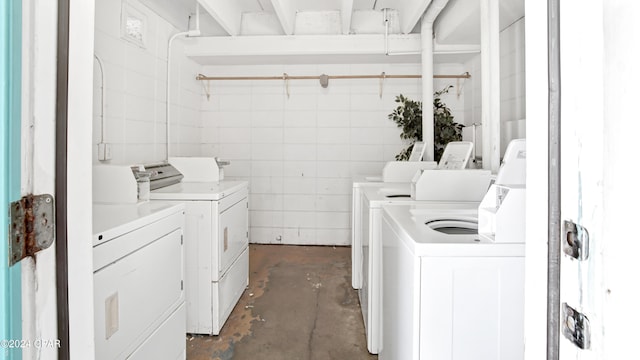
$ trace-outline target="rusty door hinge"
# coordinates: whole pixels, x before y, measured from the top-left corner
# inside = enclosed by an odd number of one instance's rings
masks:
[[[48,248],[53,242],[55,234],[54,203],[53,195],[45,194],[43,195],[28,195],[17,201],[11,203],[10,212],[11,219],[9,233],[9,266],[13,265],[28,256],[32,256],[39,251]]]

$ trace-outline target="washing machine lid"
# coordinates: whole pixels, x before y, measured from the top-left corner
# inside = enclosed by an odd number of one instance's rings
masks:
[[[154,200],[219,200],[229,195],[248,187],[247,181],[225,181],[217,182],[183,182],[153,190],[152,189],[150,197]]]
[[[354,185],[354,187],[358,187],[362,185],[366,186],[368,184],[373,184],[382,183],[382,176],[380,175],[365,175],[359,174],[352,177],[352,181]]]
[[[438,209],[434,207],[425,207],[418,209],[410,209],[409,212],[412,222],[408,227],[415,241],[419,244],[426,244],[436,242],[441,242],[454,244],[458,243],[467,244],[480,243],[483,241],[478,234],[478,221],[477,208],[455,208],[451,207]],[[490,243],[485,240],[484,243]]]
[[[445,201],[417,201],[411,198],[410,184],[404,183],[393,183],[391,184],[383,184],[377,187],[366,187],[362,189],[363,196],[366,200],[371,208],[379,208],[385,205],[393,204],[396,205],[408,205],[418,203],[426,203],[430,204],[437,209],[444,208],[477,209],[479,202]]]
[[[380,186],[373,187],[373,186],[366,187],[363,192],[367,199],[371,202],[386,202],[394,200],[411,200],[411,187],[410,183],[381,183]]]
[[[431,229],[438,232],[448,235],[478,235],[478,221],[477,217],[453,216],[443,216],[445,215],[426,220],[424,224]]]
[[[464,226],[471,229],[477,221],[477,209],[466,209],[444,208],[436,209],[430,204],[423,203],[418,205],[409,205],[387,206],[383,207],[383,217],[387,223],[398,236],[399,240],[417,256],[450,257],[473,257],[477,256],[490,257],[524,257],[524,243],[495,243],[482,238],[478,235],[465,233],[460,234],[437,230],[447,227],[459,228]],[[383,239],[383,244],[389,240]],[[394,244],[388,244],[385,246],[394,246]]]

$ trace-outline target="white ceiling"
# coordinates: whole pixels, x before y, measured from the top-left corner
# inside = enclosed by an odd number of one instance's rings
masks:
[[[388,9],[389,34],[419,32],[419,19],[432,0],[237,0],[139,0],[182,31],[195,27],[196,4],[200,3],[200,28],[203,36],[211,36],[302,35],[381,34],[385,32],[383,9]],[[480,44],[480,0],[450,0],[436,20],[434,28],[436,43],[441,44]],[[524,0],[500,0],[500,26],[501,30],[524,16]],[[446,61],[455,60],[455,57],[447,56]]]
[[[480,44],[480,17],[479,0],[449,0],[448,4],[436,20],[435,25],[435,37],[437,42],[443,44]],[[516,21],[524,16],[524,0],[500,0],[500,15],[499,24],[501,31]]]

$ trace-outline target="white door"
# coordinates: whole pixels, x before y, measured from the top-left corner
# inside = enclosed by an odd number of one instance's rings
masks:
[[[20,262],[21,274],[22,339],[24,343],[21,359],[50,359],[65,358],[68,353],[70,358],[89,359],[94,358],[93,321],[93,293],[91,227],[91,155],[88,151],[91,139],[93,42],[94,1],[60,1],[12,0],[12,5],[20,7],[22,23],[21,96],[21,127],[20,152],[21,161],[20,178],[20,194],[51,194],[57,197],[56,190],[56,164],[67,162],[66,181],[58,174],[59,186],[68,191],[67,205],[57,211],[56,216],[66,218],[64,229],[67,245],[67,270],[60,273],[68,280],[68,286],[59,294],[57,290],[56,246],[59,238],[48,248]],[[56,156],[56,126],[66,120],[66,142],[57,139],[65,152]],[[59,24],[58,11],[61,19],[68,19],[68,36],[58,37]],[[68,324],[61,316],[68,310]],[[68,301],[68,305],[60,302],[63,295]],[[58,330],[68,331],[68,337]],[[61,27],[66,28],[65,22],[61,22]]]
[[[635,0],[615,1],[598,1],[589,3],[561,2],[561,30],[562,92],[561,219],[576,223],[577,234],[572,235],[567,228],[561,233],[563,246],[569,247],[569,240],[582,242],[586,245],[581,252],[583,259],[575,259],[563,253],[561,261],[560,312],[560,359],[621,359],[637,357],[635,327],[640,317],[635,309],[640,298],[637,282],[637,256],[639,247],[635,225],[638,221],[635,209],[640,198],[637,182],[637,166],[635,162],[640,125],[637,116],[637,105],[640,94],[636,80],[640,80],[635,61],[640,54],[640,48],[637,42],[640,32],[637,16],[640,6]]]
[[[21,133],[21,179],[20,196],[47,194],[55,195],[55,163],[56,79],[57,27],[57,4],[45,4],[30,0],[22,0],[22,59],[21,64],[22,92],[21,116],[22,120]],[[29,345],[22,348],[22,359],[54,359],[58,353],[58,345],[67,346],[66,338],[64,345],[57,342],[62,338],[58,331],[56,276],[56,243],[54,242],[50,247],[20,261],[19,265],[22,270],[22,337]],[[45,341],[47,346],[36,346],[38,341]],[[48,345],[51,340],[52,347]]]
[[[560,14],[561,97],[561,209],[560,214],[562,254],[560,264],[561,275],[560,296],[560,359],[602,359],[596,349],[601,346],[600,329],[602,329],[602,257],[599,248],[602,244],[603,206],[603,129],[603,79],[602,6],[581,6],[562,1]],[[582,259],[576,259],[565,253],[571,244],[583,243],[585,248],[574,250]],[[585,92],[586,81],[589,85]]]

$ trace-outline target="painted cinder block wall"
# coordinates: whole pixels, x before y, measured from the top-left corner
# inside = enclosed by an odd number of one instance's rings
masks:
[[[220,81],[202,82],[211,96],[202,99],[202,155],[217,156],[232,161],[225,171],[227,177],[245,179],[250,182],[250,241],[258,243],[350,245],[350,219],[352,180],[355,175],[380,174],[385,163],[392,160],[405,145],[399,136],[400,131],[387,115],[396,107],[395,96],[402,94],[416,100],[421,100],[421,88],[419,79],[386,79],[382,85],[382,96],[380,96],[380,81],[376,79],[350,79],[346,80],[330,80],[328,88],[322,88],[317,80],[289,80],[288,91],[284,81]],[[400,74],[420,74],[420,64],[325,64],[312,65],[205,66],[202,71],[208,76],[272,76],[286,73],[290,75],[327,75]],[[463,116],[463,97],[458,97],[453,90],[447,97],[457,115]],[[436,71],[462,73],[461,65],[437,66]],[[438,80],[437,86],[443,87],[446,80]]]
[[[501,154],[504,154],[509,141],[513,139],[525,137],[525,31],[525,18],[521,18],[502,31],[500,35],[501,107]]]
[[[501,133],[501,155],[503,155],[510,140],[525,137],[525,22],[525,18],[521,18],[500,32],[500,94],[501,102],[500,111]],[[464,110],[465,125],[470,125],[474,123],[482,124],[481,111],[482,100],[480,71],[481,65],[479,53],[464,64],[465,68],[473,74],[477,74],[469,84],[465,85]],[[481,156],[482,140],[482,127],[478,126],[476,148],[478,156]],[[471,137],[471,128],[469,127],[465,130],[465,136]]]
[[[95,39],[95,53],[103,60],[106,77],[106,124],[105,141],[111,145],[113,159],[104,163],[117,164],[146,164],[164,161],[166,157],[166,95],[167,45],[170,36],[178,32],[176,28],[138,1],[133,0],[125,2],[108,0],[96,0]],[[184,39],[175,39],[172,48],[172,84],[171,100],[172,106],[171,155],[196,156],[200,154],[200,85],[194,78],[201,66],[183,55]],[[121,37],[121,12],[124,7],[129,7],[145,18],[146,29],[143,47]],[[93,163],[98,163],[97,145],[101,137],[101,75],[97,61],[94,61]]]

